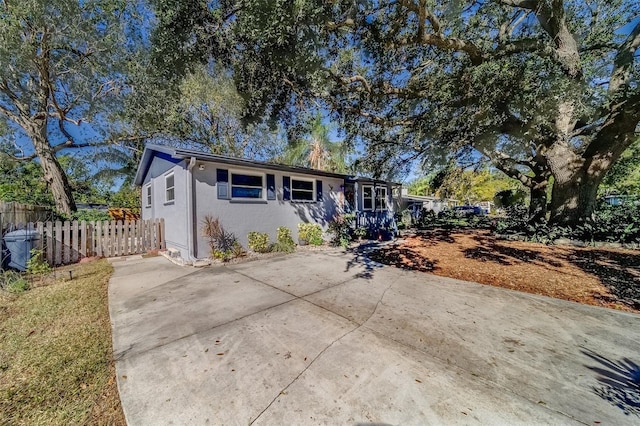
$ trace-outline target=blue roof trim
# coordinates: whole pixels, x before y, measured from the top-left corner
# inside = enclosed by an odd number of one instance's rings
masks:
[[[340,179],[348,179],[347,175],[316,170],[302,167],[288,166],[259,161],[236,158],[184,149],[167,147],[153,144],[147,144],[143,153],[134,181],[137,186],[142,184],[152,161],[153,157],[171,158],[171,161],[178,162],[184,159],[193,157],[201,161],[209,161],[224,164],[280,171],[290,173],[297,173],[316,176],[327,177],[332,177]]]
[[[154,157],[160,158],[175,164],[181,163],[182,159],[174,155],[175,150],[164,146],[148,144],[145,148],[139,165],[135,177],[134,183],[139,186],[142,184]]]
[[[402,185],[400,184],[381,180],[351,176],[343,174],[327,172],[303,167],[289,166],[259,161],[236,158],[220,155],[185,149],[168,147],[154,144],[147,144],[143,153],[134,181],[136,185],[142,185],[153,158],[158,157],[177,163],[184,159],[193,157],[201,161],[209,161],[223,164],[280,171],[286,173],[301,174],[342,179],[346,182],[379,183],[379,184]]]

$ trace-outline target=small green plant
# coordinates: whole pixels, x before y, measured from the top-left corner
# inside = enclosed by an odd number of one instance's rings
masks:
[[[403,210],[401,214],[401,224],[403,225],[404,229],[407,229],[411,227],[413,223],[411,211],[407,210]]]
[[[227,232],[221,224],[218,218],[214,218],[213,216],[208,215],[203,219],[202,233],[208,240],[212,257],[223,261],[227,261],[235,256],[234,254],[238,251],[236,247],[240,245],[233,233]]]
[[[29,289],[29,284],[23,275],[15,271],[6,271],[1,273],[0,274],[0,288],[12,293],[21,293]]]
[[[292,253],[295,249],[295,244],[291,236],[291,231],[286,227],[282,226],[277,228],[277,242],[272,245],[271,251],[279,252]]]
[[[308,244],[318,246],[323,244],[322,233],[322,229],[319,224],[307,223],[298,223],[298,231],[299,239],[308,243]]]
[[[47,262],[45,258],[45,254],[43,250],[36,249],[32,249],[30,252],[31,256],[26,265],[28,272],[34,275],[44,275],[50,273],[52,269]]]
[[[328,229],[332,235],[331,244],[335,246],[348,247],[352,239],[352,229],[355,218],[355,214],[342,214],[335,216],[331,222],[329,222]]]
[[[246,255],[246,253],[244,249],[240,243],[236,241],[236,242],[233,247],[232,250],[233,257],[236,258],[242,257]]]
[[[248,247],[253,251],[259,253],[265,253],[269,252],[271,248],[269,242],[269,235],[266,233],[261,233],[256,231],[252,231],[248,233]]]
[[[359,239],[364,239],[368,237],[369,232],[367,228],[363,227],[358,227],[354,230],[353,234],[355,238],[356,237]]]

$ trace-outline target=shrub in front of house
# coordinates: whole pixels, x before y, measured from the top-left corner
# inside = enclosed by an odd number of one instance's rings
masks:
[[[308,244],[318,246],[323,244],[322,233],[322,229],[319,224],[309,223],[298,223],[298,231],[299,239],[301,242],[303,241]]]
[[[362,227],[357,227],[353,232],[354,237],[359,239],[360,240],[367,239],[369,236],[369,230],[365,227],[360,226]]]
[[[412,214],[411,216],[411,211],[407,210],[405,210],[401,212],[400,223],[402,225],[404,229],[409,229],[413,225]]]
[[[513,206],[506,209],[506,217],[498,219],[494,230],[496,234],[515,236],[528,241],[537,242],[548,244],[560,239],[567,239],[593,245],[597,243],[608,243],[627,244],[632,247],[640,247],[640,205],[633,204],[618,206],[611,206],[601,202],[588,220],[573,227],[556,225],[551,225],[545,222],[533,223],[528,222],[528,209],[524,206]]]
[[[232,259],[241,257],[246,255],[246,254],[241,244],[237,240],[231,247],[225,250],[213,249],[211,253],[212,257],[221,261],[226,262]]]
[[[271,251],[271,247],[269,243],[269,237],[267,233],[261,233],[256,231],[252,231],[248,233],[248,247],[253,251],[259,253],[266,253]]]
[[[203,236],[207,238],[210,249],[211,257],[221,260],[225,262],[233,258],[242,256],[244,251],[234,234],[226,231],[218,219],[208,214],[204,219],[201,231]]]
[[[290,253],[295,250],[295,244],[292,238],[290,229],[286,227],[282,226],[277,229],[277,242],[272,245],[271,250],[275,252],[281,252]]]
[[[353,238],[352,233],[352,229],[354,225],[355,218],[355,214],[342,214],[335,216],[328,226],[328,230],[332,237],[331,240],[331,244],[335,246],[348,247]]]

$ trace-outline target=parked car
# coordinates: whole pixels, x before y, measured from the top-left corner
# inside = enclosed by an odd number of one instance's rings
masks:
[[[459,216],[463,216],[484,215],[485,211],[480,207],[478,206],[474,206],[465,205],[461,206],[457,206],[453,208],[454,213]]]

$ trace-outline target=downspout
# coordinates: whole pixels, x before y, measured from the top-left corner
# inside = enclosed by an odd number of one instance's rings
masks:
[[[197,239],[196,234],[196,220],[194,219],[195,211],[195,193],[193,192],[194,186],[193,182],[194,178],[192,171],[196,164],[196,157],[191,157],[187,168],[188,172],[187,185],[187,201],[186,205],[187,209],[186,216],[187,214],[187,229],[191,230],[187,234],[187,241],[189,253],[189,260],[193,262],[193,261],[197,260],[196,255],[196,249]]]

